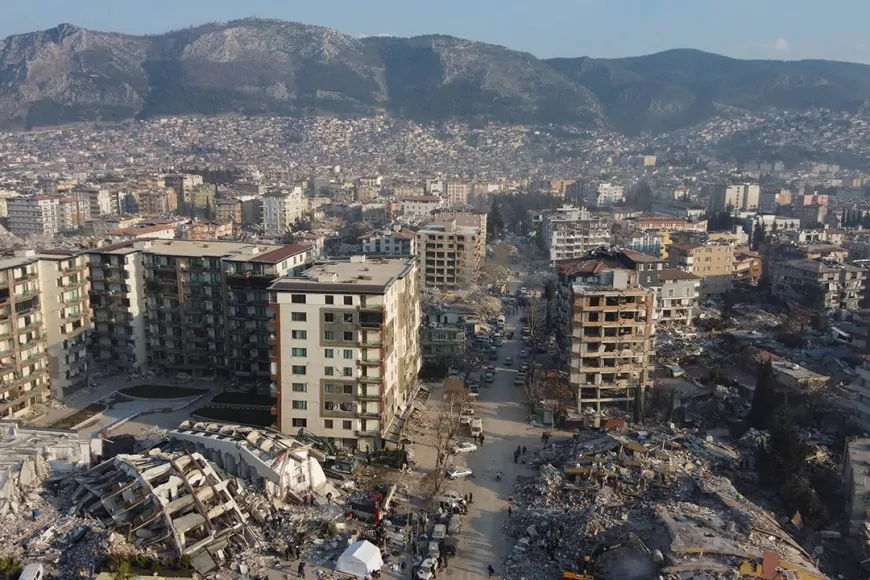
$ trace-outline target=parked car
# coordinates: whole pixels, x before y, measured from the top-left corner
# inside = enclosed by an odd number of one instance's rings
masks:
[[[446,475],[449,479],[453,480],[460,479],[469,478],[473,476],[472,470],[466,467],[454,466],[446,471]]]
[[[469,442],[464,441],[454,444],[451,450],[453,454],[469,453],[473,452],[477,450],[477,445]]]
[[[529,364],[527,363],[522,363],[519,368],[519,372],[527,372],[529,368]]]
[[[519,356],[522,358],[527,358],[529,353],[528,352],[528,351],[524,349],[519,352]]]
[[[489,365],[486,370],[489,373],[495,373],[496,371],[496,367],[493,365]]]
[[[488,383],[493,383],[494,381],[494,373],[490,372],[487,372],[485,376],[485,382]]]

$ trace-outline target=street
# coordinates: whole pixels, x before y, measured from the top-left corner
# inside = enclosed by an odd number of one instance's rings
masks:
[[[520,337],[522,312],[508,318],[506,332],[515,331],[515,340],[506,341],[500,351],[494,383],[484,385],[474,416],[483,419],[485,442],[475,453],[453,456],[453,464],[466,466],[474,470],[474,478],[449,483],[448,488],[464,494],[474,494],[467,516],[463,516],[462,531],[459,535],[457,556],[451,559],[446,574],[453,578],[479,578],[488,574],[487,567],[490,563],[495,567],[497,576],[502,576],[501,562],[510,546],[502,534],[501,524],[508,515],[508,496],[512,494],[516,476],[530,472],[522,463],[513,464],[513,455],[518,445],[532,448],[541,445],[540,438],[542,430],[530,427],[528,423],[529,409],[524,389],[513,384],[517,369],[524,360],[518,357],[524,346]],[[434,449],[427,447],[416,451],[420,467],[427,469],[434,468]],[[504,359],[509,356],[514,360],[512,367],[504,367]],[[494,477],[499,469],[503,475],[501,482]],[[464,430],[461,439],[470,440]],[[440,390],[433,395],[440,396]]]

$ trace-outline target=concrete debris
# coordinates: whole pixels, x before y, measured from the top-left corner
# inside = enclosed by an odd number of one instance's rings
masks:
[[[741,462],[740,450],[715,441],[712,437],[679,432],[672,428],[639,433],[584,430],[568,440],[549,445],[530,458],[538,468],[536,476],[519,480],[515,492],[515,512],[505,523],[506,532],[518,541],[505,562],[509,577],[530,579],[559,577],[564,570],[582,571],[585,556],[589,556],[596,569],[596,577],[626,580],[656,577],[671,579],[696,578],[734,578],[741,563],[760,561],[768,553],[778,554],[781,560],[823,578],[814,565],[814,558],[801,547],[769,512],[748,500],[736,490],[729,479],[712,473],[715,469],[738,467]],[[750,445],[757,432],[737,441],[737,446]]]
[[[105,528],[111,528],[131,539],[134,546],[174,552],[177,557],[187,556],[198,573],[206,573],[223,564],[228,550],[245,550],[255,545],[257,540],[247,524],[248,515],[239,508],[235,499],[241,492],[235,481],[222,478],[200,453],[166,454],[154,449],[149,455],[121,455],[100,464],[74,479],[79,486],[72,497],[77,512],[97,518]]]

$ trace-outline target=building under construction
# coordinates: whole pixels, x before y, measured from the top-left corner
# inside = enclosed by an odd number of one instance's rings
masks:
[[[637,386],[648,387],[652,369],[655,298],[654,290],[636,287],[636,274],[630,270],[604,269],[572,284],[569,297],[570,313],[569,355],[570,383],[576,389],[578,410],[581,414],[593,412],[598,414],[611,405],[627,411],[634,405]]]

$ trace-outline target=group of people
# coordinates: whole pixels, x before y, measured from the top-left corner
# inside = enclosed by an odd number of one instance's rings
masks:
[[[479,433],[481,434],[474,434],[472,437],[474,443],[482,446],[484,444],[485,438],[484,433]]]
[[[518,445],[514,453],[514,464],[518,463],[520,457],[524,457],[527,451],[526,446],[522,446]],[[525,463],[525,459],[523,459],[523,463]]]

